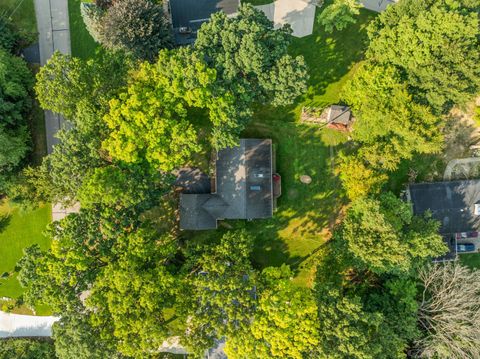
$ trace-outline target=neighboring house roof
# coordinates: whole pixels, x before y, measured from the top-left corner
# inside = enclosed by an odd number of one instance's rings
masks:
[[[440,232],[444,234],[449,234],[473,231],[480,231],[480,215],[476,215],[476,204],[480,204],[480,180],[466,180],[458,181],[415,184],[410,185],[408,190],[410,198],[413,203],[413,210],[415,214],[422,214],[429,209],[433,217],[441,222],[441,227]]]
[[[195,34],[203,23],[209,20],[212,14],[221,11],[225,12],[228,16],[237,13],[240,2],[239,0],[169,0],[172,24],[174,29],[175,40],[177,44],[187,44],[195,42]],[[192,34],[182,34],[178,33],[178,28],[185,27],[192,29]]]
[[[180,228],[193,230],[210,229],[216,229],[218,219],[245,219],[270,218],[273,213],[272,162],[272,141],[268,139],[241,139],[239,146],[222,150],[218,152],[216,163],[216,192],[209,194],[196,194],[182,193],[180,197]]]

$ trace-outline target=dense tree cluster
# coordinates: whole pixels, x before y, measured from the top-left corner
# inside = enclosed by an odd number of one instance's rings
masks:
[[[343,220],[334,228],[331,241],[322,248],[328,255],[308,258],[318,264],[313,288],[300,287],[291,279],[296,273],[288,266],[260,268],[253,262],[254,240],[246,230],[220,228],[212,236],[191,238],[177,229],[178,197],[172,185],[173,170],[192,162],[196,153],[232,146],[252,115],[254,105],[288,105],[306,89],[307,73],[303,58],[289,56],[290,28],[276,29],[261,12],[246,4],[233,19],[220,12],[201,27],[194,47],[165,50],[166,41],[157,42],[143,33],[145,21],[165,21],[156,18],[158,5],[145,0],[122,19],[114,17],[125,13],[136,1],[103,1],[84,9],[86,24],[100,43],[104,24],[111,26],[115,46],[104,44],[107,49],[120,48],[132,53],[100,51],[94,60],[81,60],[57,53],[39,72],[35,88],[41,107],[64,115],[68,125],[58,133],[60,141],[39,167],[25,169],[14,191],[17,200],[34,204],[44,200],[65,204],[80,203],[81,210],[49,225],[45,234],[51,241],[51,248],[29,247],[19,263],[18,279],[25,289],[23,299],[27,305],[46,304],[61,318],[52,328],[57,358],[156,358],[164,341],[175,336],[196,357],[223,339],[228,358],[326,358],[385,359],[394,358],[475,355],[479,352],[452,334],[454,330],[465,334],[465,338],[478,338],[478,304],[460,305],[461,313],[450,323],[453,309],[448,301],[478,295],[478,275],[460,267],[424,267],[430,259],[447,251],[438,232],[439,224],[429,216],[414,216],[410,207],[391,193],[378,194],[389,173],[399,166],[399,160],[439,151],[441,144],[439,112],[461,99],[452,95],[456,91],[466,98],[471,89],[451,85],[452,92],[442,97],[426,88],[427,75],[409,67],[404,57],[382,58],[379,48],[397,40],[397,26],[415,19],[403,36],[410,41],[424,31],[435,31],[423,9],[456,13],[468,30],[473,23],[471,2],[464,0],[461,11],[445,2],[419,4],[419,0],[403,0],[397,10],[388,10],[370,27],[371,43],[366,61],[357,68],[343,95],[357,117],[352,152],[342,154],[339,175],[353,201],[345,211]],[[332,6],[356,7],[355,2],[337,1]],[[451,278],[461,277],[466,288],[461,290]],[[446,48],[453,37],[452,32],[445,33]],[[465,69],[454,66],[458,78]],[[14,107],[8,107],[12,117],[16,117]],[[135,52],[138,46],[149,53]]]
[[[364,198],[354,201],[348,211],[336,235],[334,243],[339,256],[345,255],[352,263],[357,268],[371,271],[378,274],[396,271],[407,271],[416,264],[420,265],[421,261],[442,254],[447,250],[441,237],[437,232],[439,228],[439,223],[432,219],[413,216],[410,204],[404,202],[391,193],[384,193],[378,199]]]
[[[369,30],[370,44],[367,54],[368,58],[383,65],[393,65],[406,81],[414,99],[420,103],[429,105],[436,114],[448,111],[454,104],[463,104],[477,94],[480,89],[480,63],[479,40],[480,28],[478,14],[480,7],[477,1],[463,0],[452,1],[448,0],[403,0],[396,6],[391,7],[374,21]]]
[[[14,358],[31,359],[36,359],[40,358],[45,359],[56,359],[55,348],[52,341],[47,340],[21,339],[4,339],[0,340],[0,359],[10,359]]]
[[[4,195],[20,169],[25,163],[26,157],[31,147],[31,138],[29,130],[29,121],[32,104],[32,89],[34,78],[32,73],[24,60],[15,55],[22,37],[8,20],[0,16],[0,194]]]
[[[197,152],[209,150],[200,145],[200,129],[214,149],[234,145],[239,134],[252,114],[251,107],[256,103],[280,105],[291,103],[306,87],[306,69],[302,57],[292,58],[287,53],[290,36],[287,28],[276,31],[263,14],[249,6],[243,6],[236,20],[217,13],[199,32],[199,41],[195,47],[156,51],[154,61],[142,62],[118,52],[100,51],[94,59],[83,60],[56,53],[39,72],[35,88],[41,107],[65,116],[68,125],[58,133],[59,142],[39,167],[25,169],[14,192],[16,200],[34,204],[42,201],[66,204],[79,203],[82,210],[48,226],[46,234],[52,241],[50,250],[42,251],[36,246],[28,248],[19,264],[19,280],[25,288],[23,299],[28,305],[44,303],[63,318],[53,327],[57,355],[61,358],[84,358],[118,357],[147,358],[154,355],[165,339],[178,335],[186,347],[200,355],[222,337],[233,337],[238,332],[251,342],[258,341],[257,350],[262,356],[278,355],[289,350],[297,356],[314,348],[306,323],[313,323],[316,313],[313,298],[308,312],[291,312],[287,298],[296,297],[295,308],[300,308],[306,290],[291,289],[289,268],[282,269],[284,276],[262,273],[253,268],[250,258],[253,247],[252,238],[242,231],[226,232],[218,242],[193,247],[180,241],[176,220],[178,203],[171,184],[173,170],[188,163]],[[298,323],[294,330],[281,330],[283,313],[290,313],[290,324]],[[270,354],[271,336],[274,332],[283,343]],[[199,115],[210,119],[209,132],[200,127]],[[218,37],[231,38],[231,46],[222,47]],[[283,299],[271,302],[269,298],[278,291]],[[108,12],[119,3],[100,5]],[[257,306],[257,298],[262,298],[261,310]],[[228,55],[244,54],[235,60]],[[305,335],[296,345],[295,337]],[[251,323],[255,323],[255,332],[250,331]],[[245,80],[236,84],[238,76]]]
[[[404,0],[394,6],[390,6],[372,22],[368,31],[370,40],[366,55],[366,59],[346,86],[342,95],[344,101],[351,106],[357,120],[353,134],[357,147],[350,159],[340,165],[341,169],[350,173],[349,164],[354,163],[356,167],[363,168],[362,177],[365,181],[363,186],[359,186],[344,175],[342,179],[347,192],[352,199],[359,196],[377,192],[387,174],[397,169],[401,161],[409,160],[415,155],[438,153],[441,149],[443,117],[454,105],[463,105],[480,91],[479,39],[480,31],[478,15],[479,4],[469,1]]]

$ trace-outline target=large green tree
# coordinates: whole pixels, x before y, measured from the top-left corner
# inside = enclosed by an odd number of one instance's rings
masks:
[[[358,154],[373,167],[378,169],[395,170],[402,159],[410,159],[414,154],[433,153],[439,152],[442,142],[442,136],[440,130],[440,120],[430,112],[428,107],[415,103],[408,91],[408,86],[402,82],[400,74],[394,67],[365,63],[356,72],[353,79],[348,82],[343,92],[343,98],[351,107],[356,118],[353,135],[354,139],[362,144]]]
[[[229,358],[240,358],[244,359],[251,358],[294,358],[299,359],[311,356],[318,343],[317,320],[317,308],[311,289],[296,287],[290,279],[292,274],[287,265],[280,268],[267,268],[262,272],[263,287],[259,292],[255,315],[251,324],[232,334],[227,340],[225,351]]]
[[[108,108],[108,101],[117,94],[126,83],[129,61],[119,54],[112,54],[102,51],[94,59],[84,60],[55,52],[45,65],[38,72],[35,87],[36,94],[42,108],[62,115],[77,126],[85,129],[85,127],[94,128],[93,125],[101,126],[102,122],[98,116],[88,121],[84,119],[83,114],[87,109],[103,110]]]
[[[85,302],[92,312],[92,324],[100,329],[102,337],[118,341],[117,347],[120,352],[126,355],[139,358],[158,349],[170,334],[166,325],[166,311],[174,307],[177,295],[181,290],[181,283],[169,269],[167,265],[174,255],[176,250],[174,238],[167,234],[161,235],[150,229],[141,229],[133,233],[124,234],[118,238],[115,246],[112,251],[115,259],[102,269],[91,288],[91,293]]]
[[[155,167],[165,171],[170,171],[177,166],[184,165],[189,159],[192,153],[200,149],[195,129],[187,118],[189,106],[206,107],[215,101],[209,88],[215,79],[215,71],[207,68],[205,63],[189,49],[185,48],[174,51],[162,51],[156,64],[143,63],[140,68],[132,78],[126,92],[121,94],[118,99],[110,100],[110,111],[104,118],[111,131],[109,136],[104,143],[104,147],[112,157],[131,163],[147,160]]]
[[[187,334],[185,339],[191,348],[200,355],[214,345],[215,340],[232,335],[249,327],[256,303],[255,299],[256,273],[253,269],[249,258],[253,248],[253,238],[242,231],[237,232],[231,231],[222,236],[220,244],[210,247],[202,248],[202,252],[192,255],[184,269],[190,273],[187,280],[188,290],[183,305],[185,314],[188,318]]]
[[[415,99],[421,103],[430,105],[436,112],[448,111],[454,104],[463,104],[480,90],[480,30],[478,14],[479,8],[478,1],[464,0],[402,0],[395,6],[391,6],[375,20],[369,30],[370,44],[367,54],[368,58],[383,64],[391,64],[398,68],[403,77],[407,81]]]
[[[333,286],[317,281],[315,290],[318,308],[319,343],[317,357],[324,358],[384,359],[395,358],[406,358],[406,351],[411,341],[419,336],[416,324],[418,306],[415,298],[417,293],[415,280],[400,278],[376,278],[373,286],[364,281],[343,289],[339,282]],[[322,276],[323,272],[316,275]]]
[[[99,330],[91,325],[88,315],[71,314],[62,316],[59,321],[55,322],[52,329],[52,335],[55,345],[55,351],[58,359],[77,359],[81,358],[98,359],[110,358],[115,359],[123,357],[115,351],[116,342],[109,341],[101,339]]]
[[[358,0],[334,0],[333,3],[325,7],[321,13],[319,19],[320,24],[325,27],[325,31],[330,33],[336,30],[340,31],[346,28],[348,25],[356,22],[356,17],[360,12],[359,10],[362,6]]]
[[[107,48],[113,50],[123,50],[131,54],[137,59],[154,61],[161,49],[167,48],[171,48],[173,44],[170,25],[165,16],[164,8],[161,1],[147,0],[121,0],[112,2],[108,5],[103,2],[102,6],[91,4],[82,5],[82,16],[87,28],[94,39]]]
[[[16,171],[28,152],[29,148],[30,136],[28,130],[28,117],[32,102],[31,95],[31,88],[33,84],[33,76],[23,60],[14,56],[0,47],[0,191],[4,194],[5,186],[5,181]]]
[[[426,214],[424,217],[414,216],[410,205],[399,199],[391,193],[384,193],[378,199],[370,198],[363,198],[353,202],[340,226],[334,233],[334,243],[338,256],[343,256],[357,268],[372,271],[376,273],[409,271],[413,267],[428,259],[445,253],[447,249],[441,237],[438,233],[439,222],[434,220]]]
[[[52,153],[45,158],[41,166],[25,169],[16,184],[10,190],[9,197],[28,206],[33,206],[42,201],[69,204],[76,202],[85,176],[89,176],[89,186],[96,186],[92,181],[96,179],[103,180],[99,177],[92,176],[96,168],[111,165],[111,159],[101,148],[101,144],[108,134],[108,128],[102,118],[109,108],[109,100],[118,94],[125,83],[129,64],[123,56],[100,52],[95,60],[81,60],[56,52],[38,74],[35,88],[41,107],[60,114],[67,119],[66,127],[57,132],[59,143],[55,145]]]
[[[36,359],[40,358],[45,359],[56,359],[55,351],[53,343],[48,340],[21,339],[15,338],[6,339],[2,338],[0,342],[0,359],[11,359],[15,358],[28,359]]]
[[[134,217],[131,212],[113,211],[106,208],[98,207],[88,210],[83,209],[77,214],[72,214],[49,225],[46,234],[52,241],[51,249],[45,252],[41,251],[38,246],[27,248],[24,256],[18,264],[20,270],[18,278],[25,290],[24,298],[25,302],[31,305],[38,303],[48,304],[56,314],[65,314],[81,311],[83,306],[79,298],[80,294],[87,289],[99,274],[101,269],[108,264],[111,257],[111,249],[117,238],[128,225],[132,226]]]
[[[247,4],[241,6],[236,17],[229,17],[222,12],[215,13],[208,23],[204,24],[200,30],[194,46],[197,51],[204,55],[208,64],[217,70],[218,78],[224,88],[232,89],[239,104],[249,106],[252,102],[271,103],[276,106],[291,104],[296,97],[302,94],[306,89],[307,72],[304,60],[301,56],[294,58],[289,55],[287,51],[291,40],[291,30],[288,25],[277,30],[273,29],[273,23],[266,17],[264,13]]]

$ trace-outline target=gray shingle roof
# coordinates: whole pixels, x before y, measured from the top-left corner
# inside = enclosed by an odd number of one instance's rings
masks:
[[[188,27],[192,29],[194,33],[190,35],[179,34],[178,31],[175,31],[175,39],[178,44],[185,44],[194,42],[195,38],[195,33],[204,22],[208,21],[212,14],[217,12],[222,11],[229,15],[235,14],[237,12],[239,5],[239,0],[169,0],[173,28],[175,30],[181,27]]]
[[[351,112],[348,106],[336,105],[332,105],[331,107],[330,105],[330,110],[329,115],[327,119],[328,122],[332,121],[332,123],[336,123],[341,124],[346,126],[350,124],[351,122]]]
[[[480,180],[466,180],[464,181],[458,181],[414,184],[409,186],[410,197],[413,204],[413,209],[415,214],[422,214],[429,209],[433,217],[441,222],[441,234],[475,231],[480,231],[480,216],[474,214],[475,204],[480,204]]]
[[[216,193],[203,195],[182,193],[180,199],[180,228],[185,229],[211,229],[216,228],[216,219],[245,219],[268,218],[272,216],[273,212],[272,165],[272,143],[270,139],[241,139],[238,146],[219,151],[216,162]],[[215,219],[215,226],[211,220]]]

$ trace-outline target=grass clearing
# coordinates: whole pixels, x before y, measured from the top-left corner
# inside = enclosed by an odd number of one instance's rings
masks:
[[[480,253],[466,253],[459,255],[459,259],[462,264],[467,266],[471,268],[480,269]]]
[[[278,202],[278,208],[273,218],[265,221],[255,221],[247,223],[246,228],[257,237],[254,259],[261,267],[272,265],[277,266],[287,262],[297,271],[296,282],[300,285],[310,285],[315,254],[321,255],[323,245],[328,238],[344,202],[344,197],[341,185],[334,174],[335,155],[341,147],[345,138],[337,132],[298,122],[302,106],[323,107],[339,102],[342,87],[352,76],[358,62],[362,60],[366,42],[366,27],[376,14],[366,10],[362,10],[357,23],[340,32],[329,34],[315,21],[313,34],[306,37],[293,39],[290,52],[294,56],[303,55],[309,68],[310,78],[308,92],[291,107],[278,109],[266,108],[258,111],[254,120],[245,131],[244,135],[254,137],[268,137],[273,139],[276,149],[277,170],[282,176],[283,195]],[[301,183],[299,177],[305,174],[312,178],[312,183],[308,185]],[[317,10],[316,18],[321,13]]]
[[[284,263],[290,264],[296,271],[295,282],[301,286],[310,286],[316,257],[324,254],[323,246],[330,236],[330,232],[344,203],[342,188],[333,172],[335,156],[345,138],[336,132],[313,125],[298,123],[302,106],[324,107],[339,102],[341,89],[352,75],[358,62],[362,60],[366,42],[366,25],[376,16],[373,12],[362,10],[357,23],[343,31],[327,34],[316,20],[313,35],[302,38],[294,38],[290,50],[291,55],[303,55],[309,68],[310,77],[308,92],[292,106],[285,108],[258,108],[253,120],[245,130],[242,136],[251,137],[272,138],[275,146],[277,171],[282,177],[282,195],[278,201],[278,206],[273,218],[267,220],[243,221],[229,221],[214,231],[184,233],[191,240],[213,242],[218,240],[228,227],[244,228],[254,236],[256,244],[252,260],[259,269],[268,266],[279,266]],[[300,175],[309,175],[312,179],[312,183],[305,185],[299,181]]]
[[[93,39],[86,28],[81,15],[80,6],[82,1],[78,0],[68,0],[68,6],[70,26],[71,46],[72,56],[84,59],[94,58],[96,51],[99,46]]]
[[[34,5],[34,0],[0,0],[0,14],[5,16],[11,19],[14,24],[20,29],[29,33],[37,33],[36,21]]]
[[[24,248],[37,243],[43,250],[49,248],[50,240],[43,235],[46,225],[51,222],[51,206],[47,205],[29,212],[22,213],[16,208],[12,208],[8,202],[4,202],[0,207],[0,215],[2,216],[0,238],[0,273],[8,272],[12,273],[18,260],[22,257]],[[0,279],[0,297],[16,298],[22,294],[22,289],[16,278],[16,274],[12,274],[9,278],[5,279]]]

